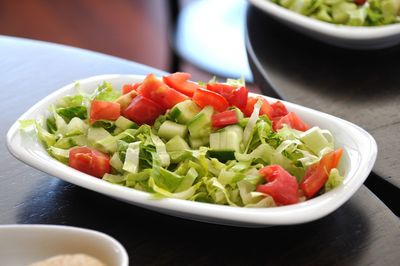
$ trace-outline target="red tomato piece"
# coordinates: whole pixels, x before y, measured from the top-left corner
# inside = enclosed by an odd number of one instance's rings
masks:
[[[200,87],[197,83],[191,82],[189,81],[191,77],[190,73],[177,72],[168,76],[164,76],[163,79],[164,83],[165,83],[172,88],[190,97],[192,97],[196,89],[200,88]]]
[[[210,83],[208,84],[207,85],[207,89],[211,91],[215,92],[223,96],[228,101],[230,106],[235,106],[241,109],[246,107],[248,96],[248,91],[245,87],[241,86],[243,87],[236,88],[230,85],[222,83]]]
[[[89,147],[75,147],[70,150],[69,155],[69,166],[75,169],[90,175],[100,178],[106,173],[110,173],[110,169],[109,156]]]
[[[257,103],[258,99],[262,99],[263,103],[260,110],[259,115],[267,115],[270,119],[271,117],[271,107],[266,99],[265,99],[261,97],[248,97],[246,105],[247,106],[243,109],[241,109],[244,114],[246,117],[250,117],[253,112],[254,108],[254,105]]]
[[[239,108],[240,109],[245,108],[247,103],[248,97],[248,90],[244,87],[240,87],[235,89],[234,89],[228,99],[228,101],[231,106],[235,106]]]
[[[328,179],[330,171],[338,166],[340,160],[344,149],[340,148],[325,155],[324,155],[318,163],[310,166],[305,175],[302,182],[301,181],[300,187],[303,191],[306,197],[309,198],[313,197],[324,185]]]
[[[226,110],[229,106],[229,104],[227,100],[221,95],[212,91],[207,90],[203,89],[197,89],[194,94],[193,97],[193,101],[202,108],[209,105],[219,112],[222,112]]]
[[[272,109],[271,113],[271,117],[273,118],[277,117],[281,117],[287,115],[288,113],[288,112],[285,106],[281,101],[274,102],[276,103],[271,104],[271,109]]]
[[[170,109],[178,103],[188,99],[188,97],[174,89],[173,89],[168,86],[162,81],[158,79],[154,74],[149,74],[138,88],[138,92],[145,97],[157,103],[166,109]]]
[[[256,190],[263,193],[270,195],[274,200],[277,205],[287,205],[296,203],[299,201],[298,188],[298,184],[296,178],[289,173],[283,168],[279,165],[270,165],[260,169],[259,173],[269,182],[263,185],[259,185]]]
[[[364,5],[365,4],[367,0],[354,0],[354,3],[358,5]]]
[[[120,116],[121,108],[120,104],[116,102],[101,101],[97,100],[93,100],[91,103],[90,114],[90,123],[93,123],[98,120],[116,120]]]
[[[257,98],[253,97],[248,97],[247,102],[245,108],[241,109],[245,117],[250,117],[254,109],[254,105],[256,104],[257,100]]]
[[[260,115],[267,115],[271,120],[272,114],[271,116],[272,110],[272,109],[270,105],[266,99],[262,98],[263,102],[263,103],[260,110]]]
[[[134,90],[136,91],[139,86],[141,85],[141,82],[136,82],[138,83],[128,84],[123,85],[122,89],[122,93],[125,94],[126,94]]]
[[[140,125],[143,124],[147,124],[152,125],[157,118],[165,112],[165,109],[159,105],[155,102],[141,95],[136,96],[125,110],[123,115],[129,119]]]
[[[207,90],[208,90],[212,91],[221,95],[227,99],[231,96],[235,88],[232,86],[227,84],[221,83],[208,83],[207,86]]]
[[[238,118],[237,114],[235,110],[228,110],[217,114],[214,114],[212,117],[212,126],[217,128],[238,123]]]
[[[301,131],[306,131],[310,128],[309,125],[304,122],[297,114],[293,112],[289,112],[288,114],[280,118],[277,122],[273,124],[273,128],[275,131],[282,128],[284,124],[285,124],[291,128]]]

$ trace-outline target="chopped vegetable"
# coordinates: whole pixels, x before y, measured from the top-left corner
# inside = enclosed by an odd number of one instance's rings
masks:
[[[91,104],[90,113],[90,122],[93,123],[98,120],[117,120],[120,115],[121,107],[119,103],[103,101],[95,100],[93,100]]]
[[[193,100],[196,104],[202,108],[206,106],[211,106],[216,110],[220,112],[222,112],[226,110],[229,106],[229,104],[227,100],[221,95],[217,93],[203,89],[198,89],[194,92],[193,96]]]
[[[163,81],[169,86],[174,89],[190,97],[192,97],[195,91],[199,88],[200,88],[199,84],[189,81],[191,76],[189,73],[184,73],[179,72],[166,76],[163,77]]]
[[[257,187],[257,191],[270,195],[274,200],[277,205],[287,205],[296,203],[299,201],[298,188],[298,184],[295,177],[291,175],[284,169],[279,165],[271,165],[265,167],[260,170],[260,174],[268,181],[268,183]]]
[[[306,196],[309,198],[313,197],[324,185],[328,179],[330,172],[337,167],[342,155],[343,151],[340,147],[338,150],[329,153],[323,156],[321,160],[317,163],[311,166],[307,171],[302,182],[301,182],[300,186]]]
[[[69,152],[69,166],[80,171],[96,177],[102,178],[105,174],[110,172],[109,156],[100,152],[94,149],[87,147],[74,147]]]

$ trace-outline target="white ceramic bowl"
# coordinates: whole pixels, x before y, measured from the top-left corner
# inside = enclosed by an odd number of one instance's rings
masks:
[[[28,137],[20,131],[18,120],[14,123],[8,132],[7,137],[8,148],[16,158],[36,168],[66,181],[129,203],[163,213],[196,220],[241,226],[260,226],[294,224],[311,221],[322,217],[334,211],[352,196],[363,183],[369,174],[375,161],[377,153],[376,143],[372,136],[356,125],[330,115],[288,102],[284,102],[288,109],[295,112],[311,125],[316,125],[330,130],[335,137],[337,146],[343,147],[345,152],[341,164],[341,171],[345,177],[344,184],[329,192],[308,201],[289,206],[270,208],[247,208],[233,207],[168,198],[160,200],[151,199],[148,193],[112,184],[75,170],[50,157],[36,138]],[[48,106],[64,95],[75,94],[74,84],[69,84],[48,96],[33,106],[17,120],[37,118],[48,113]],[[92,92],[98,84],[105,80],[112,83],[116,88],[120,88],[123,84],[137,82],[143,80],[144,76],[128,75],[104,75],[93,77],[79,81],[82,89],[88,92]],[[266,97],[270,101],[276,101],[275,99]]]
[[[281,21],[290,27],[311,37],[333,45],[350,48],[363,50],[389,47],[400,43],[400,24],[396,24],[372,27],[355,27],[328,23],[299,14],[280,6],[268,0],[250,0],[251,3],[269,15]]]
[[[25,266],[57,255],[83,253],[89,255],[98,259],[107,265],[124,266],[128,266],[128,256],[126,251],[122,245],[113,238],[105,234],[96,231],[74,227],[51,225],[2,225],[0,228],[0,265]]]

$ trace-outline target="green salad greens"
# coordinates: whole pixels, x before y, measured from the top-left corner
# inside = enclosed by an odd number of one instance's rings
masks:
[[[49,107],[49,116],[30,120],[20,121],[22,130],[33,129],[50,155],[59,161],[111,183],[150,193],[155,198],[173,198],[234,206],[253,207],[267,207],[285,204],[283,192],[263,190],[259,186],[276,182],[277,176],[267,178],[262,172],[270,165],[280,165],[278,170],[285,173],[282,178],[293,178],[295,202],[306,200],[301,185],[308,173],[326,174],[327,181],[321,184],[316,195],[323,193],[340,185],[343,179],[334,165],[333,169],[323,168],[322,173],[316,170],[330,153],[334,152],[334,139],[329,131],[314,127],[301,131],[291,128],[288,123],[276,128],[268,115],[261,113],[270,104],[261,98],[247,97],[247,91],[242,89],[242,81],[231,81],[229,87],[235,89],[240,88],[245,94],[246,109],[252,100],[254,105],[247,118],[238,107],[232,106],[225,112],[216,112],[212,106],[208,105],[202,108],[196,104],[196,96],[180,102],[160,115],[152,125],[144,123],[139,125],[123,112],[119,113],[112,119],[98,119],[94,122],[94,104],[110,103],[106,111],[123,97],[120,91],[114,89],[110,83],[104,82],[91,94],[81,93],[78,87],[76,95],[65,96]],[[270,106],[276,110],[274,120],[290,117],[282,103],[278,102]],[[214,120],[226,112],[234,115],[236,120],[225,126],[213,127],[214,123],[227,120]],[[130,106],[138,103],[140,95]]]
[[[377,26],[398,23],[400,20],[400,0],[271,0],[272,2],[298,13],[320,20],[331,23],[353,26]]]

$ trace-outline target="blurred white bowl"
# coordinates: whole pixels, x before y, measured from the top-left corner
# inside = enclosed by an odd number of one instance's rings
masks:
[[[91,230],[74,227],[51,225],[2,225],[0,228],[0,265],[24,266],[55,256],[65,254],[74,254],[81,253],[89,255],[96,258],[108,266],[128,266],[128,256],[126,251],[122,245],[113,238],[103,233]]]
[[[400,43],[400,24],[395,24],[371,27],[358,27],[332,24],[308,17],[297,13],[280,6],[268,0],[250,0],[251,3],[269,15],[281,21],[290,27],[311,37],[336,46],[364,50],[382,48],[393,46]]]

